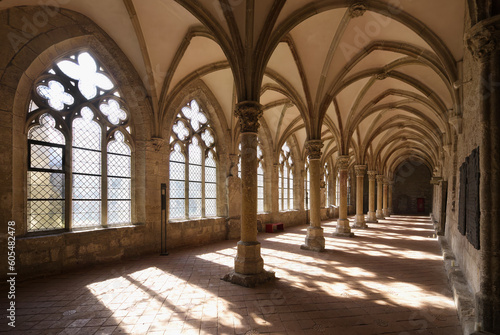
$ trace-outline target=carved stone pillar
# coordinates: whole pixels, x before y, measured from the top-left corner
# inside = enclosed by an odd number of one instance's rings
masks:
[[[335,236],[353,237],[354,236],[349,225],[349,221],[347,217],[347,182],[348,176],[349,156],[339,156],[337,159],[337,164],[339,168],[340,203],[339,210],[339,218],[337,224]]]
[[[369,183],[369,201],[368,218],[367,223],[377,223],[378,221],[376,215],[375,208],[376,188],[375,186],[377,171],[368,171]]]
[[[383,185],[383,213],[385,217],[391,216],[390,215],[388,209],[388,182],[387,178],[384,178]]]
[[[323,228],[321,228],[320,205],[320,167],[321,149],[323,145],[321,140],[310,140],[305,143],[305,147],[309,158],[309,166],[310,188],[309,192],[310,196],[310,225],[307,230],[307,235],[304,243],[301,247],[303,249],[315,251],[323,251],[325,248],[325,241],[323,233]]]
[[[472,80],[477,84],[478,108],[480,116],[479,126],[481,137],[479,145],[480,177],[479,189],[480,197],[480,218],[479,222],[480,240],[480,259],[479,263],[480,283],[480,289],[476,296],[476,313],[477,322],[482,324],[483,330],[500,335],[500,265],[500,254],[499,250],[500,242],[500,216],[498,204],[500,203],[500,166],[498,162],[498,157],[500,153],[500,89],[500,30],[500,14],[483,20],[474,25],[465,35],[466,44],[475,59],[480,65],[480,71],[472,73]]]
[[[353,227],[358,228],[367,228],[365,217],[363,213],[363,196],[364,176],[366,172],[367,166],[365,165],[355,165],[356,183],[356,214],[355,223]]]
[[[393,191],[394,181],[389,181],[388,184],[389,185],[388,192],[388,211],[389,215],[391,215],[393,214],[393,210],[392,206],[393,202]]]
[[[384,176],[382,175],[378,175],[376,176],[377,184],[377,206],[376,215],[377,219],[383,219],[385,218],[383,212],[383,186]]]
[[[241,186],[242,190],[241,213],[241,239],[237,244],[237,252],[234,271],[225,276],[223,279],[244,286],[254,286],[260,283],[274,278],[274,273],[265,271],[263,267],[264,264],[261,255],[261,246],[257,239],[257,132],[259,125],[259,120],[262,115],[261,104],[251,101],[246,101],[238,104],[234,113],[239,119],[241,131],[240,139],[241,145]]]

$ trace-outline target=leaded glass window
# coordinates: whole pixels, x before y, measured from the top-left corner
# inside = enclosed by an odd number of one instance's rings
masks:
[[[334,205],[339,206],[340,206],[340,177],[340,173],[337,174],[336,183],[336,204]]]
[[[39,125],[32,127],[28,133],[28,141],[29,159],[27,180],[28,188],[27,186],[28,196],[27,203],[28,231],[41,231],[59,229],[65,229],[65,147],[66,139],[62,132],[56,129],[56,121],[50,114],[46,113],[39,117]]]
[[[294,208],[293,199],[293,187],[294,183],[293,176],[293,160],[291,156],[291,152],[289,146],[285,141],[281,149],[279,163],[280,163],[279,180],[279,204],[280,210],[288,210]]]
[[[325,167],[324,179],[325,185],[325,206],[328,207],[329,207],[329,203],[330,199],[329,194],[329,172],[328,167]]]
[[[264,168],[263,153],[260,145],[257,145],[257,157],[258,161],[257,176],[257,212],[260,213],[264,212],[264,194],[265,196],[264,189]]]
[[[304,197],[304,206],[306,210],[309,209],[310,209],[310,176],[309,163],[309,159],[308,157],[306,162],[305,169],[305,181],[304,186],[305,184]]]
[[[36,81],[28,111],[29,128],[28,137],[29,152],[28,185],[28,232],[59,229],[104,227],[108,225],[131,224],[131,164],[132,159],[129,115],[125,103],[111,77],[97,59],[88,52],[80,52],[58,60]],[[71,170],[66,169],[66,162],[71,162]],[[67,182],[71,182],[71,190],[65,188]],[[65,138],[71,138],[72,142],[68,144]],[[72,208],[71,213],[67,213],[66,208]]]
[[[131,152],[130,148],[125,142],[125,138],[122,132],[116,131],[114,134],[114,140],[109,142],[107,148],[108,200],[108,224],[113,225],[131,223]]]
[[[206,114],[194,99],[189,104],[181,109],[174,121],[170,146],[171,150],[169,167],[170,179],[169,218],[174,219],[208,217],[217,216],[217,161],[214,130],[210,127]]]

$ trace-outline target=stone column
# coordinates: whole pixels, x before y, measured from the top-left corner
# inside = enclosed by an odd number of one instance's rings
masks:
[[[367,223],[377,223],[378,221],[376,216],[375,207],[375,197],[376,199],[375,183],[376,179],[377,171],[368,171],[369,183],[369,202],[368,219]]]
[[[365,217],[363,213],[363,197],[364,175],[366,173],[367,165],[355,165],[356,183],[356,214],[355,223],[353,227],[358,228],[367,228]]]
[[[376,215],[377,219],[384,219],[383,210],[383,186],[384,176],[382,175],[378,175],[376,176],[377,184],[377,206]]]
[[[325,241],[323,233],[323,228],[321,228],[320,205],[320,165],[321,149],[323,145],[321,140],[310,140],[305,143],[305,147],[309,158],[309,165],[310,187],[309,193],[310,197],[310,225],[307,230],[307,235],[305,239],[305,244],[301,245],[301,249],[316,251],[323,251],[325,248]]]
[[[438,177],[432,177],[429,184],[433,185],[433,196],[432,213],[432,218],[434,225],[435,230],[437,228],[437,224],[439,221],[439,216],[440,218],[438,203],[439,205],[439,189],[438,187],[440,182],[440,178]]]
[[[383,215],[386,217],[390,216],[388,209],[388,182],[387,178],[384,178],[383,185]]]
[[[339,156],[337,159],[337,164],[339,168],[339,177],[340,195],[339,218],[337,222],[337,226],[335,236],[352,237],[354,236],[349,225],[349,221],[347,217],[347,182],[348,174],[349,156]]]
[[[500,78],[500,15],[489,17],[481,15],[480,20],[465,35],[466,45],[479,66],[480,71],[472,72],[472,84],[470,88],[478,98],[476,105],[480,115],[479,129],[481,138],[479,145],[480,177],[480,218],[479,222],[480,238],[480,258],[479,262],[480,284],[480,289],[476,296],[476,313],[477,322],[482,324],[483,330],[500,335],[500,313],[498,312],[500,304],[500,216],[498,204],[500,203],[500,166],[498,162],[498,156],[500,152],[500,90],[499,86]],[[479,0],[474,2],[487,8],[488,4],[482,4]],[[496,14],[499,9],[489,9]],[[484,9],[484,13],[488,13],[488,9]],[[476,109],[468,111],[472,113]],[[490,2],[490,6],[495,2]]]
[[[392,202],[393,204],[393,192],[394,180],[393,182],[392,180],[388,182],[388,209],[389,215],[392,215],[393,213]]]
[[[257,239],[257,132],[259,125],[259,120],[262,115],[262,108],[259,103],[251,101],[237,103],[235,114],[239,119],[241,131],[240,139],[241,145],[241,182],[242,190],[241,213],[241,239],[237,244],[237,252],[234,271],[225,276],[224,280],[237,284],[251,287],[274,278],[274,273],[265,271],[263,267],[263,261],[260,250],[261,246]]]

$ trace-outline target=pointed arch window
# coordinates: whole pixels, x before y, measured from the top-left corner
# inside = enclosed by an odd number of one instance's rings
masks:
[[[330,199],[329,194],[329,171],[328,166],[325,166],[324,178],[325,188],[325,206],[328,207],[329,207],[330,204],[329,203]]]
[[[336,197],[335,202],[337,207],[340,206],[340,172],[339,172],[336,177],[336,182],[335,187],[336,185]]]
[[[280,211],[292,209],[294,208],[293,199],[294,192],[293,187],[294,183],[293,176],[293,161],[290,149],[287,143],[285,142],[281,149],[279,161],[280,165],[279,172],[279,209]]]
[[[37,232],[61,229],[71,229],[92,228],[131,223],[131,168],[132,160],[130,119],[126,104],[111,77],[97,59],[89,52],[79,52],[55,61],[52,67],[36,80],[28,112],[28,171],[27,228],[28,232]]]
[[[260,145],[257,145],[257,158],[258,162],[257,175],[257,212],[260,213],[264,212],[264,194],[265,196],[264,189],[264,168],[263,153]]]
[[[200,107],[196,100],[192,100],[189,104],[182,108],[174,121],[170,143],[171,150],[169,167],[170,181],[169,219],[182,219],[206,217],[212,217],[217,215],[217,163],[215,134],[204,111]]]
[[[304,207],[306,210],[310,209],[310,176],[309,163],[309,159],[308,156],[306,160],[305,171],[305,181],[304,186],[305,184],[304,197]]]

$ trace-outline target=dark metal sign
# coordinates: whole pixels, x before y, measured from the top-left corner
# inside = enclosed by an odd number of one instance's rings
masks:
[[[460,168],[460,183],[459,208],[458,229],[462,235],[466,235],[468,240],[476,249],[480,250],[480,208],[479,187],[480,177],[479,154],[479,148],[477,148],[472,151],[471,155],[467,158]]]

